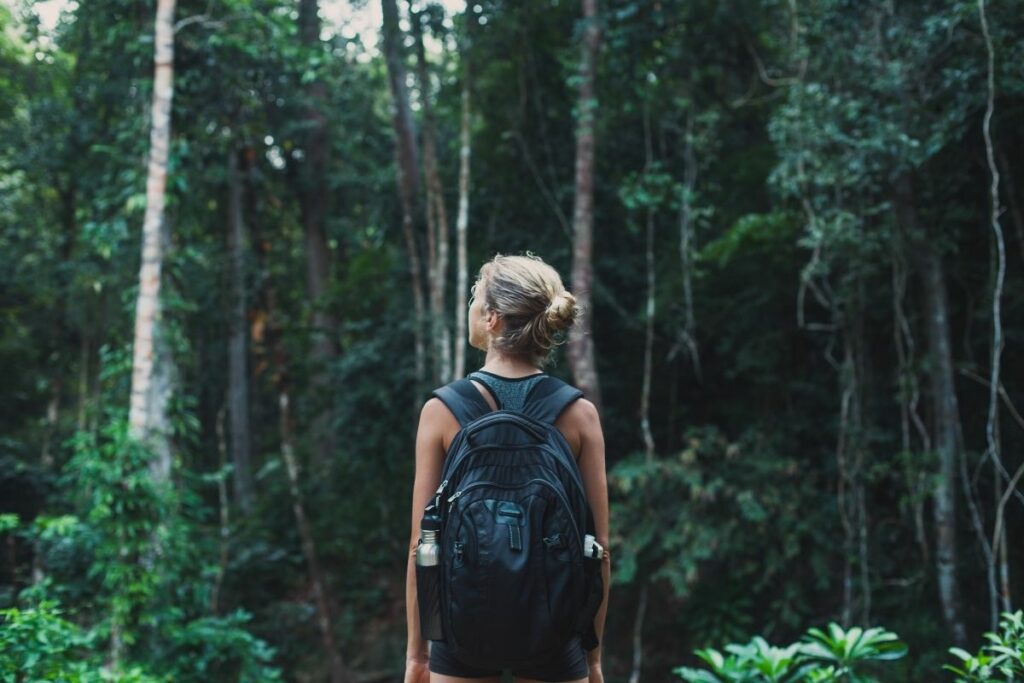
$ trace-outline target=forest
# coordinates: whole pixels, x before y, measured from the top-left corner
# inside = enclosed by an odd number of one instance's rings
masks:
[[[601,656],[604,679],[625,682],[1024,681],[1024,217],[1024,0],[49,0],[0,1],[0,681],[389,683],[405,675],[407,560],[417,420],[430,391],[480,367],[484,355],[466,342],[467,299],[480,266],[497,254],[535,254],[556,268],[586,314],[545,370],[580,388],[599,409],[607,450],[612,570]]]

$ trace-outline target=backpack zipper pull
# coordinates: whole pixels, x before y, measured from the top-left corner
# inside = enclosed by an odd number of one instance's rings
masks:
[[[441,495],[444,489],[447,485],[449,480],[445,479],[446,480],[442,481],[435,493],[435,505],[440,509],[440,501]]]
[[[450,505],[458,498],[462,495],[463,492],[464,491],[460,490],[455,492],[452,496],[447,499],[448,504]]]

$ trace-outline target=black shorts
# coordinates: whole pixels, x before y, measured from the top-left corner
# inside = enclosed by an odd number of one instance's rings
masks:
[[[563,652],[541,665],[525,669],[513,668],[510,673],[514,676],[553,683],[587,678],[589,674],[587,655],[581,644],[579,636],[575,636],[567,644]],[[434,673],[456,677],[475,678],[502,675],[503,669],[484,669],[464,664],[453,657],[444,642],[430,641],[429,662],[429,670]]]

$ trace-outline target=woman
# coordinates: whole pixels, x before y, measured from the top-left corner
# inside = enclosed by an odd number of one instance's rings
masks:
[[[546,375],[542,369],[559,339],[573,324],[579,312],[573,296],[564,287],[556,270],[528,252],[526,256],[496,256],[479,270],[468,313],[469,345],[487,353],[482,368],[468,376],[491,408],[518,409],[534,381]],[[412,504],[412,528],[406,592],[408,638],[405,683],[500,683],[502,671],[473,668],[453,659],[441,641],[429,644],[421,638],[417,602],[414,561],[421,513],[438,486],[445,453],[460,428],[457,420],[438,398],[430,398],[422,408],[416,440],[416,470]],[[555,423],[574,451],[594,518],[597,542],[608,549],[609,515],[603,434],[595,405],[582,397],[569,405]],[[576,636],[557,659],[529,671],[512,671],[516,683],[568,681],[575,683],[602,683],[601,646],[586,652]],[[604,597],[594,623],[598,639],[602,637],[610,578],[610,561],[606,551],[602,565]]]

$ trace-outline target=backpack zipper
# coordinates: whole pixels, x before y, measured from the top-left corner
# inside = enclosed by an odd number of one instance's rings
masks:
[[[454,476],[462,464],[474,453],[486,450],[516,450],[530,448],[537,448],[550,455],[568,472],[571,478],[585,495],[585,489],[582,481],[582,477],[577,464],[570,466],[565,460],[565,456],[544,442],[543,444],[514,444],[510,445],[496,444],[481,444],[470,448],[461,454],[457,461],[453,463],[446,478],[442,483],[437,492],[438,498],[443,489]]]
[[[458,499],[467,491],[471,490],[478,487],[487,485],[499,488],[513,489],[514,488],[522,488],[532,483],[539,483],[553,491],[559,499],[568,514],[570,519],[573,523],[571,525],[577,544],[581,552],[583,549],[582,540],[572,512],[572,508],[561,491],[552,484],[546,480],[538,478],[534,478],[525,482],[512,485],[489,481],[482,481],[474,482],[464,488],[457,490],[452,496],[447,499],[448,505],[447,514],[450,515],[453,507]]]

